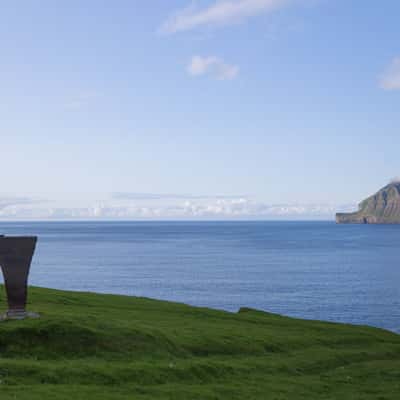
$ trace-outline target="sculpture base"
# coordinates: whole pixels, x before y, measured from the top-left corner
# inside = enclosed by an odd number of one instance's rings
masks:
[[[28,312],[23,310],[19,311],[20,310],[16,310],[14,311],[9,311],[2,315],[0,315],[0,321],[15,320],[22,320],[30,318],[40,318],[40,314],[33,312]]]

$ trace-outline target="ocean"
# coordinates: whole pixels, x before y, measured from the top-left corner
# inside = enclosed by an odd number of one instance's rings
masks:
[[[30,275],[30,285],[70,290],[97,292],[149,297],[226,310],[235,312],[241,307],[249,307],[295,317],[369,325],[400,332],[400,225],[337,225],[333,222],[25,222],[1,222],[0,233],[8,235],[38,235],[39,240]]]

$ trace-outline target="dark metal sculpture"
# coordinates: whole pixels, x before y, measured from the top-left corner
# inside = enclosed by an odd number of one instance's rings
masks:
[[[35,317],[37,314],[26,312],[27,293],[27,284],[30,267],[37,241],[37,237],[12,237],[0,236],[0,265],[3,272],[8,304],[8,311],[1,319],[23,319],[27,317]]]

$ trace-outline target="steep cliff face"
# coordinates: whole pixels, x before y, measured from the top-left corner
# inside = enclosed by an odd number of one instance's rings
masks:
[[[343,223],[374,224],[400,224],[400,182],[395,182],[386,186],[372,196],[363,201],[359,205],[359,211],[352,213],[340,213],[336,214],[336,223]]]

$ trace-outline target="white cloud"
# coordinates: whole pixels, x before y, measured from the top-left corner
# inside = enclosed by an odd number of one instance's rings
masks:
[[[166,33],[173,33],[191,30],[197,28],[204,26],[217,26],[226,25],[239,22],[245,19],[253,17],[265,13],[270,13],[290,3],[293,3],[293,0],[216,0],[213,4],[205,8],[199,9],[193,5],[177,12],[164,23],[161,28],[161,32]]]
[[[386,90],[400,90],[400,57],[396,57],[392,62],[387,68],[381,77],[380,84],[381,88],[385,89]]]
[[[208,57],[194,56],[189,64],[187,69],[189,74],[192,76],[200,76],[204,75],[209,74],[220,80],[233,80],[238,76],[239,70],[238,66],[225,63],[222,59],[212,56]]]

